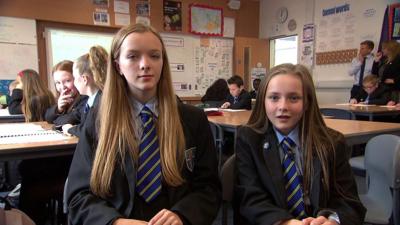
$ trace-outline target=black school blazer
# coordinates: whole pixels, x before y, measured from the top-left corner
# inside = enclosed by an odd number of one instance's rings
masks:
[[[182,170],[182,175],[186,181],[183,185],[174,188],[162,186],[168,189],[169,202],[174,206],[170,209],[183,216],[191,225],[210,225],[217,214],[220,205],[221,197],[221,188],[218,175],[216,153],[211,132],[207,118],[202,110],[189,105],[179,103],[179,110],[185,136],[186,144],[186,149],[192,148],[196,148],[195,154],[194,167],[191,172],[186,164]],[[92,193],[89,188],[90,176],[97,140],[97,136],[93,117],[88,117],[73,158],[68,178],[67,199],[69,211],[69,221],[73,224],[111,224],[116,218],[129,218],[135,204],[134,200],[135,190],[135,166],[130,158],[126,156],[124,168],[116,167],[112,180],[111,188],[113,195],[104,199],[99,198]]]
[[[236,151],[236,160],[237,182],[235,187],[236,199],[239,206],[242,222],[241,224],[268,225],[272,225],[279,221],[286,220],[293,218],[287,209],[286,194],[281,162],[279,154],[277,137],[272,128],[263,134],[256,133],[254,130],[248,127],[241,127],[238,131]],[[357,192],[356,184],[348,161],[349,157],[343,135],[333,130],[329,129],[330,136],[333,138],[334,142],[336,157],[336,165],[331,164],[329,167],[330,174],[336,173],[336,182],[348,197],[348,199],[343,198],[331,187],[331,194],[329,198],[321,192],[322,188],[321,175],[322,174],[320,162],[316,159],[314,161],[314,174],[311,186],[310,197],[312,215],[308,215],[315,217],[325,209],[329,209],[336,212],[339,216],[341,225],[353,225],[362,224],[365,214],[365,210],[360,201]],[[333,188],[333,181],[329,183]]]

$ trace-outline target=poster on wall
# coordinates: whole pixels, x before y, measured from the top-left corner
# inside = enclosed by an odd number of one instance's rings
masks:
[[[392,19],[393,23],[392,38],[398,40],[400,40],[400,4],[396,4],[398,5],[393,6],[392,16],[393,20]]]
[[[136,15],[138,16],[149,17],[150,15],[150,6],[149,2],[145,1],[139,1],[137,2],[136,3]]]
[[[303,27],[303,33],[302,42],[300,48],[301,49],[300,54],[300,63],[309,67],[309,68],[313,66],[314,56],[314,35],[315,37],[314,28],[315,28],[314,24],[305,24]]]
[[[95,11],[97,12],[93,12],[93,20],[95,25],[106,25],[106,26],[110,25],[109,13],[105,11]]]
[[[164,0],[164,5],[163,9],[164,13],[164,30],[167,31],[182,31],[182,3],[179,1],[174,1]]]
[[[314,41],[314,24],[306,24],[305,26],[304,24],[303,31],[303,37],[302,42],[309,42]]]
[[[108,7],[109,5],[109,1],[107,0],[92,0],[93,5],[100,7]]]
[[[223,27],[223,9],[218,7],[213,7],[205,5],[191,4],[189,7],[189,12],[190,16],[189,17],[190,21],[189,30],[192,33],[201,35],[216,36],[222,36],[224,28]]]

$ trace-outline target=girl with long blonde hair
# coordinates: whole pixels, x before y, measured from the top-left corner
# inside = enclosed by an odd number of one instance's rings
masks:
[[[31,69],[27,69],[18,73],[16,80],[17,84],[15,90],[14,88],[9,106],[9,110],[10,114],[19,114],[23,113],[25,117],[25,122],[30,122],[43,121],[46,110],[53,104],[55,103],[54,95],[51,92],[44,84],[40,78],[39,74],[35,71]]]
[[[220,185],[218,179],[216,155],[212,136],[207,119],[203,111],[192,106],[179,103],[173,89],[169,64],[164,44],[160,36],[153,28],[140,24],[135,24],[123,28],[117,33],[112,42],[107,76],[97,117],[94,112],[86,121],[85,128],[80,138],[70,170],[67,191],[67,200],[69,207],[69,218],[72,224],[175,224],[210,225],[219,209],[220,195]]]

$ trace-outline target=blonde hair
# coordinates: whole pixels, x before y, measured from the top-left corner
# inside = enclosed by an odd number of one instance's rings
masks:
[[[139,139],[134,118],[133,109],[129,99],[130,93],[126,79],[118,73],[116,62],[119,58],[122,44],[127,36],[132,33],[145,33],[149,32],[153,34],[158,38],[162,45],[163,66],[160,79],[157,85],[157,96],[159,111],[159,115],[157,123],[157,129],[159,140],[162,171],[163,179],[168,185],[176,187],[182,184],[184,180],[181,174],[181,170],[184,162],[184,157],[183,152],[185,143],[183,130],[179,115],[176,98],[173,88],[169,64],[164,44],[159,34],[151,27],[140,24],[133,24],[119,30],[113,40],[109,57],[109,63],[104,90],[100,106],[97,124],[99,128],[99,138],[90,179],[91,190],[97,195],[103,197],[111,194],[110,186],[114,169],[125,162],[126,151],[137,165]]]
[[[303,151],[304,163],[304,176],[303,183],[304,193],[308,194],[311,189],[311,182],[313,175],[313,158],[317,157],[321,163],[322,170],[323,186],[324,193],[329,197],[330,189],[330,182],[332,178],[335,179],[335,174],[329,174],[329,164],[331,160],[335,164],[335,158],[333,141],[328,132],[328,130],[320,112],[315,92],[314,84],[310,73],[307,68],[301,65],[286,64],[282,64],[272,68],[269,74],[261,82],[255,106],[247,125],[248,126],[258,133],[265,133],[270,126],[272,125],[266,114],[265,107],[265,103],[266,93],[270,80],[276,76],[286,74],[297,76],[302,81],[303,91],[303,115],[299,123],[299,129],[300,133],[299,137]]]
[[[377,85],[379,82],[379,78],[375,75],[371,74],[366,76],[363,78],[363,85],[370,83],[373,85]]]
[[[387,40],[389,41],[384,41],[382,44],[382,48],[387,50],[388,52],[387,59],[387,63],[389,63],[393,61],[400,53],[400,45],[397,41],[393,40]]]
[[[18,73],[18,77],[19,76],[23,85],[22,87],[23,91],[23,98],[21,104],[22,111],[25,116],[25,121],[28,122],[44,121],[44,115],[47,109],[51,107],[55,102],[54,96],[48,88],[44,84],[40,78],[38,73],[35,71],[30,69],[26,69]]]
[[[97,45],[90,48],[89,52],[79,57],[76,61],[76,67],[78,70],[80,75],[85,73],[93,78],[95,85],[101,90],[103,90],[105,81],[106,79],[108,55],[107,51],[102,47]]]

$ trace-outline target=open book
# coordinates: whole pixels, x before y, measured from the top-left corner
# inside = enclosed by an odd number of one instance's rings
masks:
[[[69,139],[69,137],[62,134],[62,133],[52,130],[47,130],[43,128],[39,125],[27,123],[17,123],[13,124],[0,124],[0,144],[18,144],[38,142],[52,141],[65,140]]]

